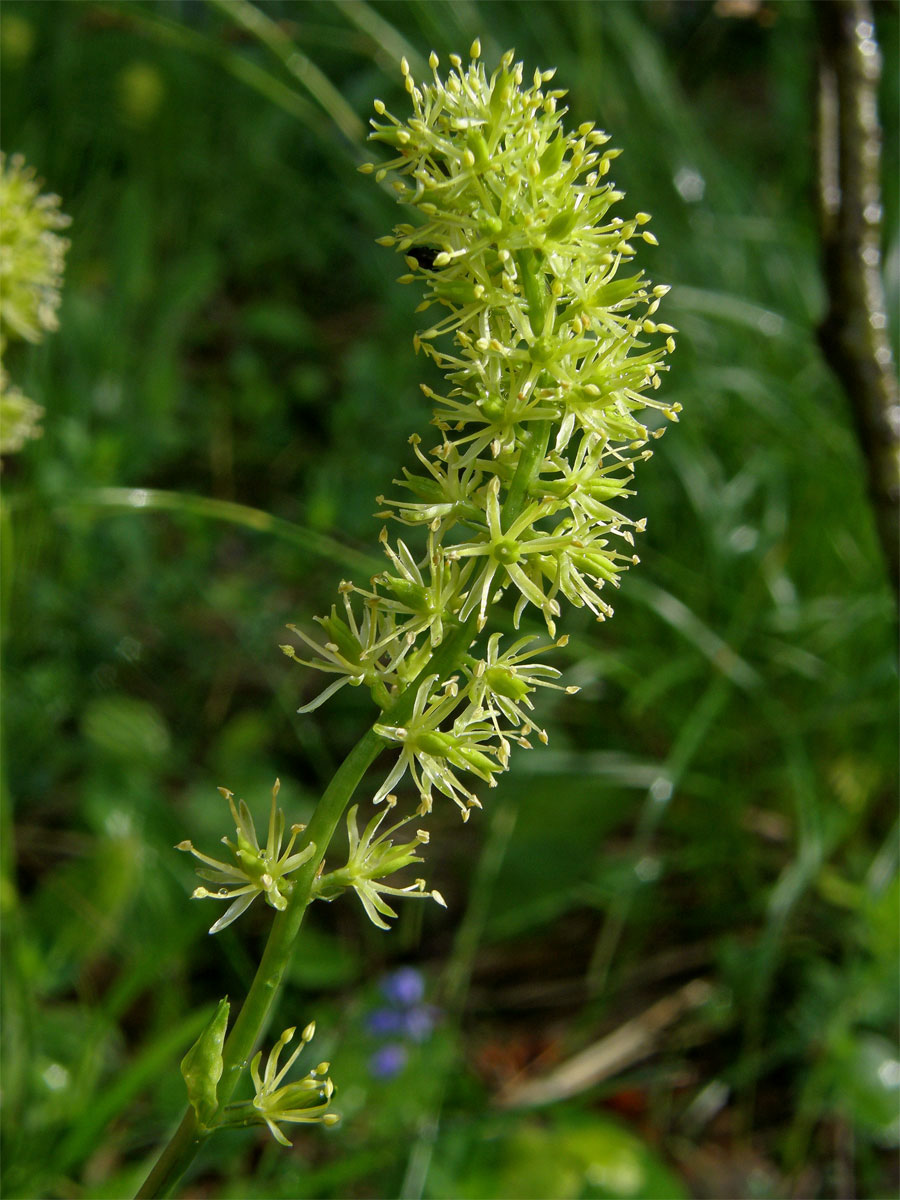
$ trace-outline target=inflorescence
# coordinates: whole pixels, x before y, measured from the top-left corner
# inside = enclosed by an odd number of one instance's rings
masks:
[[[418,468],[404,470],[395,498],[379,497],[382,517],[423,531],[424,551],[417,555],[403,539],[380,537],[389,565],[365,587],[341,583],[342,608],[318,620],[326,636],[320,641],[294,629],[313,654],[301,658],[292,646],[282,647],[296,661],[335,677],[328,688],[300,711],[309,711],[343,685],[365,685],[382,711],[424,670],[451,622],[473,621],[473,644],[488,620],[488,608],[506,594],[513,598],[515,627],[529,605],[539,611],[553,640],[563,600],[604,619],[613,613],[603,590],[635,561],[633,533],[643,527],[613,506],[630,492],[635,463],[648,457],[651,433],[640,417],[649,408],[676,420],[678,408],[655,398],[675,330],[655,319],[666,286],[652,286],[632,264],[637,240],[656,245],[645,212],[628,219],[612,213],[623,196],[608,176],[618,150],[608,148],[608,135],[587,124],[565,133],[561,90],[544,90],[554,72],[536,70],[529,87],[511,51],[488,77],[475,42],[467,69],[455,55],[445,81],[432,54],[433,82],[416,84],[405,61],[401,65],[414,114],[403,123],[376,100],[371,138],[395,152],[389,162],[361,167],[381,181],[391,175],[398,199],[418,216],[379,241],[403,254],[407,269],[399,281],[425,286],[420,310],[434,316],[415,341],[447,378],[441,394],[426,386],[439,438],[429,454],[411,437]],[[501,651],[501,634],[491,634],[485,651],[473,652],[452,680],[430,678],[420,685],[412,718],[401,727],[375,726],[401,753],[375,801],[388,794],[408,768],[426,808],[435,789],[455,800],[465,814],[479,799],[457,774],[460,770],[491,785],[507,764],[510,741],[525,745],[533,731],[530,696],[559,673],[534,659],[563,640],[523,650],[535,637]],[[540,459],[523,484],[523,458],[537,447]]]
[[[59,196],[42,193],[33,168],[27,167],[21,154],[8,159],[0,152],[0,210],[3,224],[0,228],[0,359],[5,359],[8,340],[22,339],[33,343],[57,329],[65,254],[70,243],[56,231],[68,226],[70,218],[59,210]],[[4,365],[0,364],[0,453],[19,451],[27,440],[40,435],[39,423],[44,411],[10,381]]]
[[[479,805],[478,781],[492,787],[508,765],[511,745],[548,740],[531,715],[538,688],[578,691],[555,682],[560,672],[540,658],[567,640],[555,632],[565,600],[602,621],[612,614],[607,590],[636,559],[633,534],[644,526],[618,510],[617,501],[631,495],[635,464],[651,455],[648,445],[666,426],[644,424],[649,409],[676,421],[678,408],[655,397],[675,330],[655,317],[666,286],[653,286],[633,264],[638,240],[655,246],[647,214],[613,215],[623,196],[609,176],[618,151],[588,122],[566,133],[562,90],[546,90],[554,71],[536,71],[529,85],[511,50],[488,77],[475,41],[467,68],[455,54],[445,80],[432,53],[430,82],[415,83],[405,59],[401,66],[414,114],[400,122],[376,99],[371,138],[393,152],[388,162],[359,169],[391,184],[415,218],[379,241],[403,255],[406,269],[399,282],[422,285],[429,324],[413,341],[439,367],[446,381],[440,392],[425,386],[438,436],[427,454],[417,433],[410,438],[417,465],[395,480],[396,495],[378,498],[380,516],[411,531],[392,541],[385,528],[380,536],[387,564],[365,587],[341,582],[339,604],[318,621],[320,636],[290,627],[306,648],[281,647],[290,658],[331,678],[325,690],[299,710],[308,713],[345,685],[366,687],[378,709],[373,730],[399,753],[373,801],[386,800],[407,773],[419,793],[419,814],[430,812],[435,792],[454,800],[465,818]],[[338,884],[355,888],[373,922],[392,914],[378,894],[427,894],[420,880],[410,888],[387,888],[358,847],[372,844],[382,867],[389,858],[390,840],[370,823],[360,843],[353,810],[350,861],[319,893],[330,899]],[[509,596],[515,629],[529,607],[540,613],[550,638],[524,635],[508,646],[496,631],[480,641],[492,605]],[[469,652],[447,678],[427,669],[449,632],[463,629]],[[413,712],[399,723],[389,718],[393,703],[415,682]],[[396,859],[415,863],[420,834]]]

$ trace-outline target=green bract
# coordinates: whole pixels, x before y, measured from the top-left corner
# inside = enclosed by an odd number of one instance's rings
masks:
[[[390,566],[364,589],[341,584],[346,615],[318,619],[330,638],[322,646],[299,634],[317,653],[306,665],[340,676],[302,711],[309,711],[344,683],[365,684],[383,712],[418,678],[413,715],[401,724],[377,722],[374,730],[401,753],[374,800],[382,800],[408,770],[426,811],[436,790],[457,801],[465,816],[479,801],[459,772],[492,784],[507,765],[510,739],[527,746],[532,730],[530,694],[559,673],[533,659],[559,641],[523,653],[525,640],[504,651],[500,634],[492,634],[484,652],[471,649],[468,666],[448,680],[423,674],[449,628],[465,625],[473,644],[499,598],[512,597],[516,627],[529,606],[540,613],[552,638],[565,601],[605,619],[613,613],[603,590],[635,561],[633,534],[644,527],[613,506],[630,493],[635,463],[650,456],[647,441],[663,432],[643,424],[648,408],[676,420],[678,408],[655,398],[675,330],[655,318],[666,287],[652,285],[633,264],[638,241],[655,245],[646,214],[615,215],[623,196],[609,176],[619,151],[608,147],[609,136],[586,123],[566,133],[560,90],[545,90],[554,72],[535,71],[529,86],[511,51],[489,77],[474,43],[468,68],[454,55],[445,80],[431,55],[432,81],[416,83],[405,60],[401,65],[413,113],[403,122],[376,100],[371,138],[392,150],[390,161],[360,168],[382,181],[391,176],[398,198],[415,216],[380,241],[402,253],[407,269],[400,282],[421,284],[431,322],[413,342],[434,360],[447,379],[440,393],[426,387],[439,437],[428,455],[416,434],[411,439],[419,466],[394,482],[403,495],[379,500],[381,516],[424,531],[418,556],[406,541],[381,538]],[[360,619],[353,614],[353,592],[364,605]]]
[[[215,1115],[217,1107],[217,1088],[223,1072],[223,1060],[222,1053],[230,1010],[229,1002],[226,997],[219,1002],[213,1015],[197,1040],[181,1061],[181,1070],[191,1104],[201,1125],[207,1127]]]

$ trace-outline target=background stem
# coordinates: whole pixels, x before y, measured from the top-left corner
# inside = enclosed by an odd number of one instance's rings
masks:
[[[900,402],[887,328],[885,297],[881,274],[881,203],[880,170],[881,132],[878,117],[878,87],[882,68],[872,12],[867,0],[831,0],[815,4],[820,46],[818,114],[819,171],[818,196],[828,308],[818,332],[822,353],[847,393],[860,446],[864,455],[877,530],[893,587],[900,594],[900,546],[897,539],[900,510],[900,426],[897,419]]]

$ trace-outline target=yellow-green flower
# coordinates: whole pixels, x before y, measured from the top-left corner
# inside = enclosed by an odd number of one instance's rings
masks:
[[[21,155],[8,159],[0,152],[0,357],[5,358],[8,340],[15,338],[37,343],[45,333],[56,329],[65,253],[70,243],[56,232],[70,223],[70,218],[59,211],[58,196],[41,193],[33,168],[26,167]],[[0,454],[19,451],[27,440],[39,436],[42,408],[12,385],[5,367],[0,364]]]
[[[65,253],[70,243],[56,232],[70,224],[70,218],[59,211],[60,197],[42,193],[33,168],[27,167],[21,154],[8,159],[0,153],[0,325],[0,334],[4,338],[18,337],[36,343],[45,333],[56,330]]]
[[[282,1082],[296,1060],[315,1035],[315,1022],[311,1022],[302,1031],[300,1043],[280,1070],[279,1061],[283,1049],[294,1037],[296,1027],[285,1029],[269,1055],[264,1070],[260,1071],[262,1051],[257,1052],[252,1061],[250,1069],[255,1091],[252,1101],[227,1105],[219,1126],[224,1127],[238,1127],[264,1123],[278,1143],[286,1147],[293,1145],[279,1128],[279,1123],[335,1125],[341,1118],[329,1110],[335,1086],[328,1075],[330,1064],[323,1061],[301,1079],[287,1084]]]
[[[44,412],[43,408],[27,397],[18,387],[11,385],[6,370],[0,364],[0,453],[13,453],[19,451],[27,440],[40,436],[40,422]]]
[[[398,872],[423,861],[417,853],[418,847],[429,842],[429,834],[418,828],[412,841],[399,844],[391,841],[392,836],[414,816],[403,818],[379,834],[379,829],[387,814],[396,805],[396,796],[387,796],[385,807],[372,818],[360,836],[357,824],[358,805],[348,811],[347,822],[349,850],[347,863],[345,867],[320,877],[316,884],[315,893],[319,898],[330,901],[350,886],[355,890],[369,919],[379,928],[387,930],[389,926],[383,917],[395,918],[397,914],[383,898],[387,895],[404,898],[431,898],[446,908],[442,895],[436,890],[427,890],[425,880],[420,878],[405,887],[385,882]]]
[[[496,633],[489,638],[485,657],[466,669],[471,678],[467,693],[476,720],[488,719],[500,735],[500,720],[504,719],[512,726],[521,727],[522,736],[527,737],[534,727],[532,713],[534,706],[530,697],[540,686],[573,695],[579,691],[579,687],[555,683],[562,672],[548,664],[528,660],[545,650],[567,645],[568,639],[566,634],[554,643],[532,646],[538,639],[534,634],[518,639],[506,650],[501,652],[502,634]],[[536,726],[538,736],[545,744],[548,739],[545,731]]]
[[[235,805],[233,793],[224,788],[218,789],[228,802],[236,828],[236,838],[234,842],[227,838],[221,839],[233,855],[233,863],[215,859],[195,849],[189,839],[179,843],[175,848],[191,854],[207,866],[196,869],[200,877],[220,885],[216,891],[202,886],[195,889],[191,898],[232,901],[229,908],[210,928],[210,934],[219,932],[238,918],[258,896],[263,895],[268,905],[281,912],[286,908],[292,885],[287,876],[309,860],[316,851],[315,843],[311,843],[296,854],[292,854],[294,842],[305,827],[293,824],[287,846],[282,850],[285,822],[284,812],[275,805],[281,782],[277,779],[273,787],[267,839],[264,847],[260,847],[251,813],[244,800]]]

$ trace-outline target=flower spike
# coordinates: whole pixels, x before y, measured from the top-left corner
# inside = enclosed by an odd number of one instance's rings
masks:
[[[21,339],[34,343],[57,329],[64,262],[69,242],[57,232],[70,224],[70,218],[59,211],[59,197],[42,193],[33,168],[26,166],[24,158],[18,154],[9,159],[0,152],[0,210],[3,228],[0,237],[0,358],[5,358],[7,341]],[[4,366],[0,364],[0,453],[6,454],[19,451],[28,440],[41,435],[40,423],[44,410],[11,382]]]
[[[417,82],[405,60],[400,65],[412,112],[402,120],[377,99],[370,138],[388,150],[387,161],[362,167],[380,182],[390,177],[399,202],[415,214],[379,241],[404,257],[402,283],[421,285],[423,325],[413,341],[443,372],[443,386],[421,388],[432,404],[437,438],[430,452],[412,435],[414,463],[394,482],[401,495],[378,498],[381,517],[406,527],[402,541],[381,536],[388,567],[358,591],[368,607],[363,625],[349,616],[319,619],[330,637],[305,664],[339,676],[306,711],[346,684],[366,684],[383,715],[415,679],[415,703],[407,720],[377,719],[375,731],[400,753],[373,798],[378,804],[409,774],[426,812],[436,791],[454,800],[465,815],[480,802],[464,776],[469,772],[491,786],[508,764],[511,742],[527,747],[532,731],[544,742],[547,735],[532,719],[533,694],[539,689],[571,691],[539,657],[565,642],[555,636],[566,606],[589,609],[600,622],[613,615],[608,593],[636,560],[634,538],[645,523],[619,512],[618,502],[632,494],[634,470],[680,407],[657,396],[676,331],[658,317],[668,287],[651,283],[635,261],[639,250],[657,245],[646,212],[619,215],[624,196],[611,176],[620,151],[591,122],[566,131],[564,92],[552,86],[553,70],[526,71],[510,50],[490,72],[475,38],[468,61],[451,54],[446,76],[432,53],[429,78]],[[503,650],[499,634],[488,634],[486,650],[470,648],[501,600],[509,605],[515,629],[534,608],[553,639],[536,647],[530,636]],[[450,623],[472,630],[468,661],[450,681],[429,672]]]

